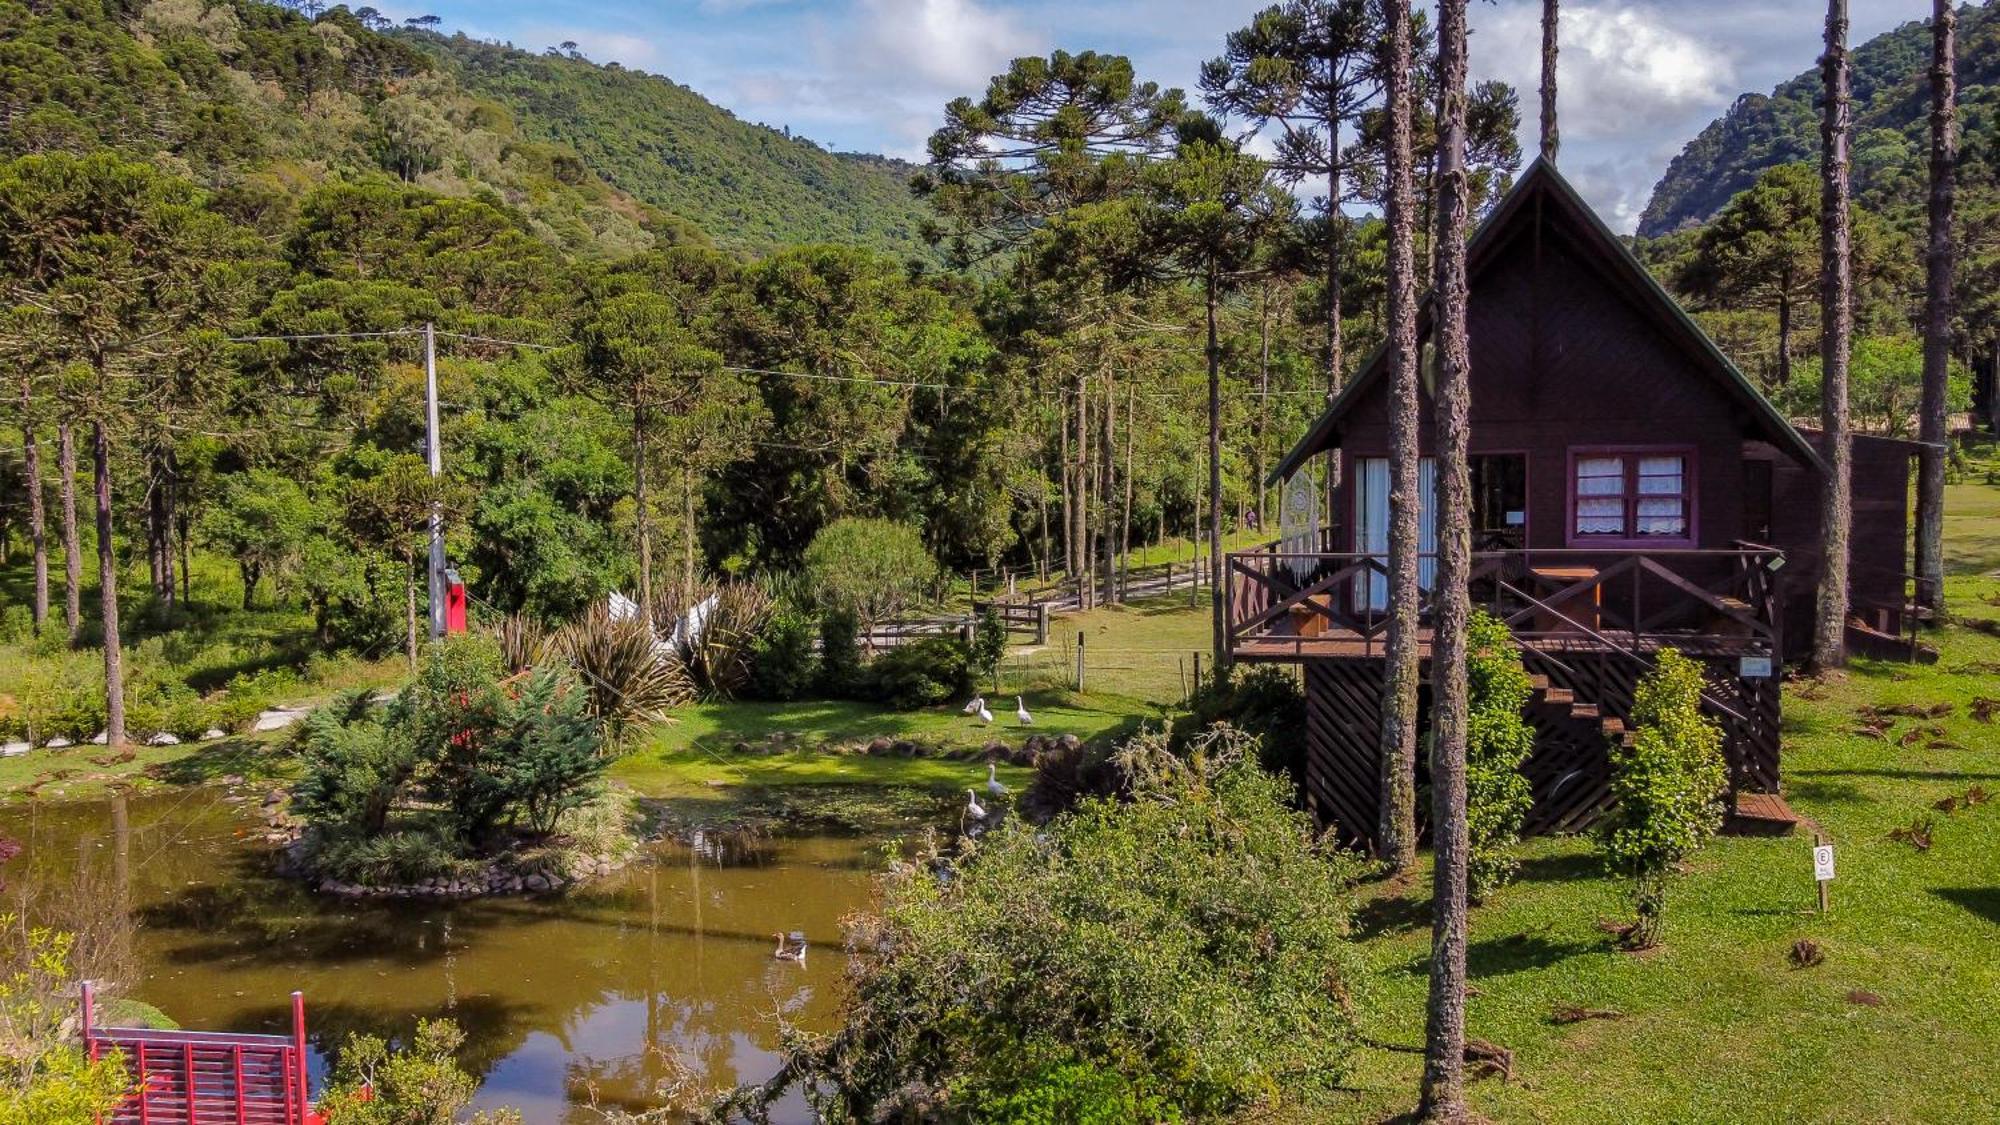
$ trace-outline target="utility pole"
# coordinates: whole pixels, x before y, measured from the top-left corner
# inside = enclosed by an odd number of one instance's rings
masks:
[[[429,521],[428,587],[430,631],[433,638],[441,638],[445,630],[445,557],[441,501],[434,496]],[[426,390],[426,446],[429,472],[435,488],[442,471],[434,325],[427,321],[423,328]]]

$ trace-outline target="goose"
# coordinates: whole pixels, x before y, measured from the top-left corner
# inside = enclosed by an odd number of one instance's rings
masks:
[[[1009,791],[1009,787],[997,779],[997,767],[995,763],[989,762],[989,775],[987,783],[987,790],[992,798],[1004,798]]]
[[[983,724],[991,724],[994,718],[992,713],[985,704],[983,700],[980,700],[977,715]]]
[[[987,814],[987,810],[977,802],[975,790],[968,789],[968,803],[964,814],[964,818],[976,821],[983,821]]]
[[[1016,716],[1018,724],[1030,726],[1034,725],[1034,718],[1025,706],[1021,697],[1017,695],[1017,705]]]
[[[788,935],[781,932],[774,935],[778,944],[773,955],[775,959],[792,961],[803,964],[806,958],[807,944],[804,934],[799,931],[793,931]]]
[[[964,706],[961,714],[972,715],[984,709],[986,705],[983,696],[976,696]]]

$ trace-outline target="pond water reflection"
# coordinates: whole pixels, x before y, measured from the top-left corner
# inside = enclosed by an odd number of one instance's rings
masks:
[[[450,1016],[468,1033],[463,1062],[482,1082],[478,1105],[519,1107],[529,1122],[591,1122],[588,1101],[640,1107],[667,1070],[660,1053],[674,1052],[712,1085],[761,1080],[776,1069],[776,1012],[808,1028],[831,1023],[841,971],[839,919],[867,903],[881,842],[868,836],[697,837],[695,845],[657,844],[634,866],[561,898],[441,904],[348,903],[318,898],[270,874],[248,807],[206,789],[98,801],[18,806],[0,812],[0,830],[26,846],[7,870],[10,895],[58,895],[87,878],[96,908],[127,911],[137,924],[129,942],[139,972],[131,993],[193,1029],[281,1032],[289,1028],[288,992],[305,992],[316,1082],[327,1052],[353,1031],[405,1035],[418,1017]],[[812,950],[804,965],[772,958],[775,932],[803,930]],[[808,1120],[803,1104],[782,1107],[777,1120]]]

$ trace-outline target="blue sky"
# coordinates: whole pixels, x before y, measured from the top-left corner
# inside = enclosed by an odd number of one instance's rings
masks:
[[[535,50],[573,39],[588,56],[671,77],[747,119],[785,126],[832,148],[884,152],[917,160],[946,100],[960,94],[974,95],[1015,55],[1089,49],[1128,54],[1146,79],[1192,88],[1200,61],[1218,53],[1224,36],[1270,0],[621,0],[588,5],[502,0],[436,0],[426,9],[377,5],[397,16],[434,12],[448,29]],[[1653,183],[1681,146],[1744,91],[1764,91],[1813,64],[1819,50],[1825,0],[1564,0],[1562,62],[1562,166],[1616,229],[1631,231]],[[1472,4],[1474,75],[1513,81],[1523,93],[1524,129],[1534,130],[1540,0],[1501,0]],[[1855,43],[1929,12],[1930,0],[1858,0],[1853,17]]]

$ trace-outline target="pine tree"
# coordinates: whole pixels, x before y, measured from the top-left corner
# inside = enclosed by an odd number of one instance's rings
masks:
[[[1467,812],[1468,681],[1466,667],[1470,610],[1470,489],[1467,459],[1470,361],[1467,328],[1468,284],[1466,254],[1470,188],[1466,159],[1467,0],[1442,0],[1439,9],[1438,51],[1440,87],[1438,191],[1434,242],[1436,333],[1441,362],[1435,396],[1435,434],[1438,547],[1432,653],[1433,704],[1431,777],[1434,854],[1433,929],[1425,1058],[1419,1117],[1454,1122],[1465,1119],[1464,1070],[1469,834]]]
[[[1850,222],[1850,149],[1852,130],[1848,45],[1848,10],[1846,0],[1829,0],[1826,27],[1826,50],[1821,62],[1825,96],[1822,127],[1822,425],[1828,471],[1822,496],[1822,568],[1819,581],[1811,665],[1823,670],[1844,664],[1852,514],[1852,442],[1848,395],[1848,374],[1853,319]]]
[[[1921,453],[1917,497],[1917,598],[1920,605],[1934,612],[1943,609],[1942,543],[1947,431],[1946,421],[1955,265],[1954,237],[1957,146],[1956,123],[1956,58],[1957,14],[1951,0],[1934,0],[1928,219],[1923,383],[1919,435],[1925,446]]]
[[[1409,0],[1386,0],[1383,68],[1388,115],[1385,158],[1388,235],[1388,312],[1391,419],[1391,492],[1388,565],[1389,609],[1380,748],[1380,818],[1377,852],[1393,871],[1407,870],[1416,859],[1415,770],[1418,741],[1419,632],[1418,587],[1419,396],[1414,211],[1411,147],[1411,17]]]

